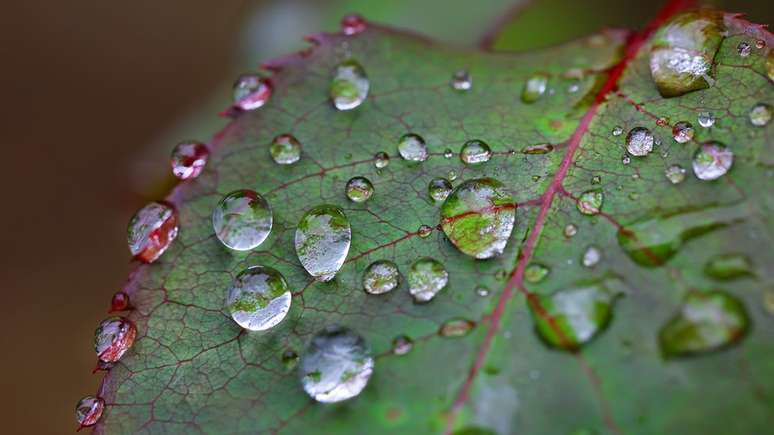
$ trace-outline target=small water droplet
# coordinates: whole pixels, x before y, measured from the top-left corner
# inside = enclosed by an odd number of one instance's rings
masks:
[[[354,109],[361,105],[365,100],[368,94],[370,85],[368,78],[364,70],[360,64],[354,60],[350,59],[343,62],[337,66],[334,72],[329,94],[334,105],[338,110],[343,111]]]
[[[546,154],[554,150],[554,145],[546,143],[542,143],[540,144],[530,145],[526,146],[521,149],[521,153],[530,155],[541,154]]]
[[[75,413],[76,411],[76,422],[82,427],[89,427],[94,425],[98,422],[102,415],[104,410],[105,404],[104,400],[101,398],[90,396],[85,396],[77,403]]]
[[[530,263],[525,269],[524,276],[525,280],[530,283],[538,283],[545,279],[551,270],[546,266],[542,264],[538,263]]]
[[[718,142],[706,142],[699,147],[694,155],[692,163],[694,173],[696,177],[702,180],[714,180],[726,174],[732,165],[734,156],[732,151],[724,145]]]
[[[749,113],[749,119],[752,125],[759,127],[765,126],[771,121],[772,117],[772,107],[765,103],[759,103],[752,107]]]
[[[446,321],[441,326],[439,330],[439,335],[449,338],[463,337],[470,333],[475,326],[475,322],[467,319],[455,318]]]
[[[182,180],[192,179],[197,177],[203,170],[207,162],[209,155],[209,150],[205,144],[193,141],[182,142],[177,144],[172,151],[170,162],[174,176]]]
[[[766,45],[766,44],[765,40],[761,39],[757,39],[755,42],[755,44],[756,48],[761,49],[763,49]]]
[[[593,245],[589,245],[586,249],[582,257],[582,263],[585,267],[589,267],[589,268],[593,267],[598,264],[601,259],[602,254],[600,249]]]
[[[287,165],[295,163],[300,160],[301,148],[300,142],[291,134],[283,134],[274,138],[270,146],[270,154],[275,162],[282,165]]]
[[[229,193],[220,201],[213,211],[212,220],[214,231],[217,238],[228,248],[239,251],[245,251],[257,248],[268,236],[273,226],[273,215],[272,210],[267,201],[255,191],[244,189]]]
[[[601,176],[596,175],[591,178],[591,184],[593,185],[597,185],[601,183]]]
[[[342,210],[333,205],[319,205],[307,211],[297,226],[295,237],[295,247],[299,260],[310,275],[323,282],[332,280],[343,264],[349,251],[351,240],[351,229],[350,222]]]
[[[299,361],[299,372],[302,385],[306,393],[315,400],[322,403],[335,403],[355,397],[365,388],[372,374],[374,364],[368,346],[362,337],[348,328],[337,326],[329,326],[315,335]]]
[[[628,196],[629,199],[634,201],[638,200],[640,195],[639,194],[638,192],[630,192]]]
[[[488,162],[492,155],[491,148],[484,142],[480,140],[470,140],[465,143],[461,149],[460,154],[460,160],[467,164],[478,164]]]
[[[700,126],[705,128],[709,128],[713,126],[716,120],[715,116],[710,112],[704,111],[699,113],[697,119]]]
[[[580,89],[579,84],[575,83],[574,83],[568,86],[568,93],[575,93]]]
[[[464,70],[459,70],[453,74],[452,79],[450,83],[452,88],[456,90],[465,91],[471,89],[472,85],[472,79],[468,71]]]
[[[272,88],[270,82],[265,78],[257,74],[243,74],[238,77],[233,86],[233,94],[234,106],[242,110],[248,111],[260,108],[269,100],[272,94]]]
[[[686,175],[686,170],[682,166],[674,164],[666,168],[664,173],[666,178],[673,184],[678,184],[684,181]]]
[[[136,336],[137,330],[134,324],[130,320],[123,317],[116,316],[105,319],[100,323],[95,331],[95,350],[100,361],[109,362],[117,362],[133,344]]]
[[[386,167],[389,165],[390,159],[389,155],[387,153],[383,152],[379,152],[375,154],[374,159],[374,165],[377,169],[381,169]]]
[[[663,126],[667,126],[669,123],[669,119],[665,117],[659,117],[656,121],[656,125],[663,127]]]
[[[280,323],[285,317],[290,309],[292,298],[286,281],[282,274],[273,268],[262,266],[251,266],[237,275],[227,292],[226,306],[233,320],[242,328],[252,331],[262,331],[270,329]]]
[[[704,273],[712,278],[720,280],[730,280],[746,276],[753,276],[753,269],[751,261],[748,256],[741,254],[723,254],[712,257],[706,264],[704,268]]]
[[[413,341],[408,336],[404,335],[399,335],[393,339],[392,344],[392,353],[396,355],[405,355],[413,349]]]
[[[615,126],[612,130],[611,132],[613,136],[620,136],[623,132],[623,128],[620,126]]]
[[[737,50],[738,54],[742,57],[748,57],[752,51],[752,47],[750,43],[746,41],[741,41],[737,46]]]
[[[289,371],[295,368],[298,363],[299,357],[297,353],[293,349],[288,349],[282,353],[281,358],[282,363],[285,367],[286,371]]]
[[[650,130],[642,127],[634,127],[628,134],[626,139],[627,149],[628,153],[634,156],[646,156],[653,150],[654,138]]]
[[[177,212],[172,206],[166,203],[153,202],[138,210],[130,220],[128,227],[127,238],[129,249],[132,255],[143,262],[151,263],[157,260],[167,249],[178,235]]]
[[[445,152],[444,150],[444,158],[449,159],[453,157],[454,156],[454,152],[449,148],[446,148]]]
[[[374,188],[371,182],[367,178],[358,176],[350,179],[347,183],[345,189],[346,196],[352,201],[358,203],[362,203],[368,200],[374,194]]]
[[[437,202],[444,201],[448,197],[451,192],[453,188],[451,182],[444,178],[439,177],[431,180],[428,186],[428,191],[430,198]]]
[[[675,124],[672,130],[673,138],[676,142],[681,143],[685,143],[693,139],[695,132],[692,125],[685,121],[680,121]]]
[[[130,302],[129,297],[124,291],[119,291],[114,294],[111,300],[111,307],[110,312],[116,312],[128,310],[130,307]]]
[[[365,271],[363,275],[363,287],[367,293],[375,295],[383,294],[391,291],[396,288],[400,283],[400,275],[398,267],[394,262],[387,260],[379,260],[370,264]]]
[[[447,175],[447,179],[452,182],[453,182],[457,179],[458,175],[456,171],[452,170],[450,170]]]
[[[538,100],[546,92],[548,80],[548,75],[544,73],[536,73],[528,78],[524,86],[521,96],[522,101],[529,104]]]
[[[538,175],[533,175],[531,178],[533,182],[537,182],[539,181],[541,177]]]
[[[626,155],[625,154],[622,158],[622,164],[627,165],[631,163],[631,159],[630,156]]]
[[[570,238],[576,235],[578,230],[576,225],[575,225],[571,223],[565,226],[564,231],[564,236],[568,238]]]
[[[361,33],[366,30],[367,25],[363,17],[357,14],[351,14],[343,17],[340,22],[340,26],[344,34],[349,36],[354,35]]]
[[[400,138],[397,146],[399,154],[404,160],[418,162],[426,161],[429,155],[427,147],[423,138],[416,134],[410,133],[404,135]]]
[[[413,297],[416,302],[427,302],[433,299],[448,283],[448,273],[442,264],[438,261],[428,257],[416,260],[411,266],[408,275],[409,292]]]
[[[582,193],[577,202],[577,208],[579,212],[585,215],[595,215],[599,213],[603,204],[604,196],[602,189],[593,189]]]
[[[417,233],[420,238],[425,238],[427,237],[432,233],[433,229],[431,226],[427,225],[422,225],[418,228]]]

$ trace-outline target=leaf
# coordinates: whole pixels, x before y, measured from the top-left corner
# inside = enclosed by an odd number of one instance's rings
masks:
[[[761,303],[772,285],[772,151],[772,124],[753,126],[747,115],[755,104],[772,102],[772,35],[732,15],[720,15],[726,33],[711,61],[711,87],[664,99],[650,76],[650,36],[678,10],[672,3],[640,33],[605,32],[557,47],[520,54],[487,53],[448,48],[415,36],[370,24],[359,36],[315,35],[313,49],[270,63],[273,97],[262,109],[241,113],[213,139],[210,162],[198,179],[178,185],[167,200],[177,208],[181,234],[156,263],[138,266],[125,288],[135,309],[127,315],[139,329],[135,344],[106,376],[99,394],[107,402],[97,433],[608,433],[758,433],[769,425],[774,384],[774,321]],[[429,181],[443,176],[462,181],[487,178],[498,180],[516,204],[515,225],[501,256],[477,261],[443,238],[440,204],[428,195]],[[292,363],[319,330],[338,323],[362,335],[374,353],[373,376],[359,397],[336,404],[316,403],[305,394]],[[263,333],[241,331],[224,306],[226,292],[237,273],[256,264],[279,270],[294,293],[289,314],[280,324]],[[313,281],[298,259],[294,245],[295,228],[307,211],[321,204],[337,205],[349,218],[352,233],[348,257],[332,282]],[[259,191],[274,210],[271,234],[259,247],[247,253],[229,252],[214,236],[210,215],[221,197],[241,187]],[[694,153],[709,139],[728,145],[735,155],[730,172],[711,182],[688,175],[683,183],[671,184],[664,171],[675,163],[689,170]],[[367,100],[354,110],[336,111],[328,96],[334,68],[350,57],[362,65],[371,83]],[[450,279],[429,303],[413,303],[405,278],[415,260],[428,256],[442,263]],[[394,261],[403,276],[397,289],[375,296],[363,291],[362,274],[376,260]],[[721,281],[704,274],[705,265],[717,256],[746,256],[752,270]],[[648,155],[623,164],[628,130],[646,127],[660,144]],[[276,165],[268,150],[274,136],[291,133],[303,146],[299,163]],[[430,154],[423,162],[404,161],[397,154],[397,142],[408,132],[422,136]],[[465,165],[455,155],[466,141],[483,140],[493,149],[489,162]],[[365,203],[350,202],[344,193],[347,179],[365,175],[375,190]],[[459,232],[496,218],[497,212],[476,204],[466,225],[447,225]],[[695,136],[685,144],[672,139],[672,126],[680,120],[694,124]],[[448,85],[455,70],[468,69],[474,85],[463,92]],[[544,77],[548,90],[531,103],[522,102],[522,89],[531,78],[539,91]],[[717,118],[712,128],[698,127],[697,115],[708,110]],[[466,215],[467,202],[450,206],[452,217]],[[550,272],[530,279],[529,266],[540,264]],[[375,154],[388,152],[390,164],[378,170]],[[739,56],[739,42],[754,44],[749,56]],[[669,340],[669,354],[661,353],[659,340]],[[717,351],[695,353],[708,343]],[[401,344],[400,352],[391,352],[394,340]],[[690,310],[703,310],[697,321]],[[726,315],[719,327],[712,320]],[[753,328],[739,326],[749,318]]]

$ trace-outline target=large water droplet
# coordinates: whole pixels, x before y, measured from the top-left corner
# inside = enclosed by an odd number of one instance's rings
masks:
[[[342,18],[340,22],[340,26],[344,34],[349,36],[354,35],[361,33],[366,30],[367,25],[365,21],[362,16],[355,14],[350,14]]]
[[[105,319],[100,323],[95,331],[95,350],[98,356],[99,360],[106,362],[117,362],[133,344],[137,331],[135,325],[129,320],[123,317],[115,316]]]
[[[270,83],[267,79],[255,74],[243,74],[237,78],[233,86],[233,92],[234,106],[242,110],[248,111],[262,107],[270,98],[272,94],[272,88]]]
[[[723,291],[714,291],[706,292],[692,291],[687,294],[678,312],[661,330],[659,337],[659,342],[663,353],[668,357],[683,356],[717,350],[739,341],[746,334],[749,324],[748,316],[744,305],[735,297]]]
[[[460,70],[455,72],[450,83],[452,88],[456,90],[465,91],[471,89],[472,85],[472,79],[468,71],[464,70]]]
[[[330,97],[334,105],[337,109],[342,111],[354,109],[364,102],[368,94],[370,84],[365,72],[361,65],[357,62],[350,59],[339,64],[336,68],[330,89]]]
[[[642,127],[634,127],[628,134],[626,138],[627,152],[633,156],[646,156],[653,150],[654,138],[650,130]]]
[[[408,336],[404,335],[399,335],[393,339],[392,344],[392,353],[396,355],[404,355],[411,351],[413,347],[413,341]]]
[[[428,156],[429,156],[427,147],[423,138],[416,134],[411,133],[403,135],[400,139],[397,146],[400,156],[407,161],[421,162],[427,160]]]
[[[753,271],[752,264],[748,256],[741,254],[722,254],[714,257],[709,260],[704,267],[704,271],[706,275],[719,280],[730,280],[746,276],[753,276]]]
[[[456,188],[443,204],[441,208],[441,225],[444,232],[449,239],[461,252],[479,259],[491,258],[502,253],[512,232],[515,220],[515,204],[511,195],[505,189],[503,183],[491,178],[484,178],[465,181]]]
[[[695,132],[692,125],[688,122],[684,121],[680,121],[675,124],[672,130],[673,138],[676,142],[681,143],[685,143],[693,139]]]
[[[586,267],[593,267],[598,264],[601,259],[602,255],[601,251],[597,246],[591,245],[586,248],[582,257],[582,264]]]
[[[433,178],[428,185],[428,193],[431,198],[435,201],[444,201],[448,197],[451,192],[453,188],[451,182],[444,178]]]
[[[749,116],[750,121],[754,126],[761,127],[766,126],[770,122],[772,118],[772,107],[765,103],[758,103],[750,109]]]
[[[337,326],[329,326],[315,335],[299,361],[299,371],[302,385],[306,393],[318,402],[327,403],[339,402],[355,397],[365,388],[372,374],[374,363],[365,340],[359,335],[348,328]]]
[[[295,163],[300,160],[301,148],[300,142],[291,134],[282,134],[274,138],[270,146],[270,154],[275,162],[282,165],[287,165]]]
[[[577,202],[577,208],[583,215],[595,215],[600,212],[603,204],[604,196],[602,189],[594,189],[582,193]]]
[[[102,415],[104,410],[105,404],[104,400],[101,398],[90,396],[85,396],[77,403],[75,413],[76,411],[76,420],[81,427],[89,427],[94,425],[98,422]]]
[[[490,160],[492,153],[491,148],[484,142],[480,140],[470,140],[465,143],[461,149],[460,154],[460,160],[467,164],[477,164],[484,163]]]
[[[475,322],[467,319],[457,318],[448,320],[442,324],[439,330],[439,335],[449,338],[453,338],[462,337],[470,333],[475,326]]]
[[[684,181],[686,172],[685,168],[679,165],[672,165],[666,168],[664,173],[666,178],[673,184],[678,184]]]
[[[272,328],[284,319],[291,306],[291,293],[285,280],[281,273],[272,268],[258,265],[250,267],[238,274],[228,290],[226,301],[226,306],[233,320],[243,328],[253,331],[262,331]]]
[[[448,273],[442,264],[436,260],[431,258],[426,257],[416,260],[411,266],[408,275],[409,292],[414,298],[415,302],[427,302],[433,299],[438,292],[445,288],[448,283]]]
[[[209,155],[209,151],[206,145],[202,143],[193,141],[188,141],[177,144],[173,150],[170,159],[173,175],[182,180],[192,179],[198,176],[202,171],[207,162]]]
[[[267,201],[255,191],[245,189],[232,192],[225,196],[213,210],[212,219],[213,226],[216,237],[228,248],[239,251],[244,251],[256,248],[267,238],[272,228],[273,220],[272,210]]]
[[[374,194],[374,188],[372,183],[367,178],[358,176],[350,179],[347,183],[345,189],[346,196],[352,201],[358,203],[362,203],[368,200]]]
[[[692,163],[694,173],[696,177],[702,180],[714,180],[724,175],[732,166],[734,157],[733,152],[724,145],[718,142],[706,142],[699,147],[694,155]]]
[[[711,112],[703,111],[698,114],[697,119],[700,126],[704,128],[709,128],[713,126],[716,120],[715,116]]]
[[[166,250],[178,235],[177,212],[172,206],[166,203],[152,202],[136,212],[129,222],[127,239],[130,252],[136,258],[147,263],[151,263],[157,260]]]
[[[522,91],[521,98],[523,102],[530,104],[540,99],[547,89],[548,75],[544,73],[536,73],[528,78]]]
[[[390,159],[389,155],[387,153],[383,152],[379,152],[375,154],[374,159],[374,165],[377,169],[381,169],[386,167],[389,165]]]
[[[383,294],[391,291],[399,286],[400,280],[400,275],[398,267],[394,262],[387,260],[379,260],[370,264],[365,271],[363,277],[363,287],[367,293],[375,295]]]
[[[345,261],[349,250],[351,239],[351,231],[350,222],[342,210],[333,205],[319,205],[308,211],[302,218],[297,227],[295,238],[295,247],[299,260],[310,275],[323,282],[332,280]]]
[[[524,273],[524,277],[527,282],[532,283],[537,283],[541,281],[546,278],[550,271],[548,267],[542,264],[538,263],[530,263],[525,269]]]

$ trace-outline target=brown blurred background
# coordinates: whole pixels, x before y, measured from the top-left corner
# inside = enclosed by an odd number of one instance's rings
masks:
[[[188,138],[209,139],[225,122],[215,114],[227,105],[231,79],[239,72],[255,68],[260,61],[304,47],[300,36],[322,30],[335,31],[341,14],[356,10],[370,19],[412,29],[455,44],[474,45],[496,21],[514,9],[514,1],[408,0],[249,1],[137,0],[133,2],[26,0],[4,4],[0,13],[1,102],[0,129],[2,208],[0,215],[0,283],[5,301],[0,305],[0,381],[0,431],[4,433],[71,433],[75,428],[74,405],[81,396],[95,392],[102,375],[90,373],[96,359],[92,344],[94,327],[106,314],[111,295],[121,286],[130,268],[125,234],[128,217],[148,200],[163,197],[170,184],[168,153],[176,141]],[[523,34],[516,33],[512,47],[544,46],[592,31],[602,26],[637,26],[656,10],[660,1],[629,5],[624,0],[546,0],[527,4],[522,0]],[[721,2],[727,10],[748,12],[754,21],[771,23],[770,1]],[[534,34],[550,20],[561,20],[562,33]]]

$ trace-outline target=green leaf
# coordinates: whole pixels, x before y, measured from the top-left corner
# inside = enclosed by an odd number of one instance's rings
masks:
[[[734,16],[718,14],[724,33],[711,60],[711,86],[665,99],[650,74],[650,35],[677,10],[668,8],[640,33],[605,32],[552,48],[520,54],[489,53],[451,48],[369,23],[366,31],[357,35],[316,35],[313,49],[269,64],[274,95],[262,108],[240,114],[212,140],[209,164],[197,179],[178,185],[167,200],[177,208],[181,234],[154,264],[138,266],[125,288],[135,309],[127,315],[138,326],[137,342],[106,376],[99,395],[107,402],[97,433],[560,433],[713,433],[744,434],[765,432],[774,408],[774,319],[762,302],[774,284],[772,242],[774,197],[771,188],[774,124],[752,125],[748,113],[757,103],[773,104],[771,34]],[[364,337],[374,357],[373,374],[360,396],[337,404],[316,403],[304,391],[295,364],[317,332],[333,325],[342,325]],[[293,293],[290,311],[279,325],[261,333],[244,331],[229,317],[225,293],[238,273],[257,264],[282,273]],[[314,281],[299,261],[294,244],[295,228],[309,210],[324,203],[340,208],[351,225],[351,245],[343,265],[330,282]],[[257,249],[244,253],[228,251],[214,236],[210,215],[224,194],[245,188],[259,192],[274,210],[271,234]],[[331,82],[336,66],[349,59],[359,62],[371,83],[366,100],[353,110],[337,111],[330,101]],[[435,258],[448,274],[448,281],[428,303],[414,303],[406,277],[416,259]],[[725,144],[735,155],[730,170],[715,180],[700,180],[691,171],[693,156],[707,140]],[[376,295],[364,292],[362,278],[369,264],[380,259],[395,262],[403,276],[395,290]],[[437,177],[451,178],[454,186],[497,186],[485,197],[452,194],[444,206],[428,194],[428,184]],[[272,139],[290,133],[302,144],[299,162],[280,166],[271,158]],[[397,144],[406,133],[421,135],[429,153],[425,161],[405,161],[398,155]],[[653,152],[625,159],[627,133],[637,126],[651,130]],[[484,140],[493,153],[485,163],[464,164],[456,153],[469,140]],[[348,179],[367,176],[375,190],[365,202],[351,202],[344,192]],[[486,260],[473,259],[504,233],[486,233],[492,225],[511,232],[502,253]],[[684,144],[673,140],[672,126],[681,120],[692,124],[696,134]],[[449,85],[454,73],[462,68],[470,73],[473,88],[464,92]],[[673,164],[687,169],[685,180],[675,185],[664,173]],[[537,75],[548,78],[545,86],[531,87],[528,102],[522,100],[524,84]],[[713,127],[699,127],[698,115],[710,111],[716,119]],[[544,265],[540,279],[524,279],[531,265]],[[391,156],[389,165],[377,169],[375,156],[382,151]],[[740,273],[740,262],[717,261],[723,254],[748,259]],[[738,54],[742,41],[753,45],[748,56]],[[508,226],[512,200],[516,208],[512,232]]]

